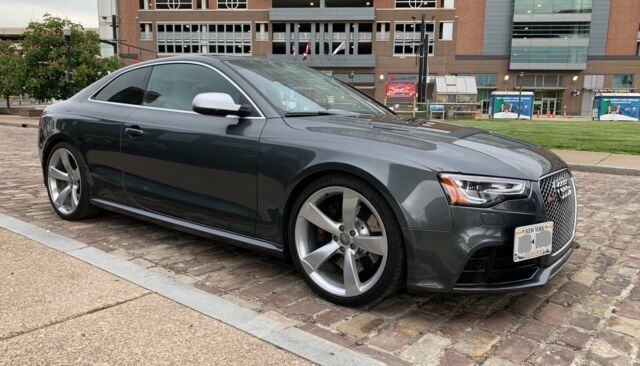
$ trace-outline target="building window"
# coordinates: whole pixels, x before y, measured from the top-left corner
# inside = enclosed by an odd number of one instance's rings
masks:
[[[603,89],[604,87],[604,75],[585,75],[584,78],[584,89],[594,90],[595,89]]]
[[[149,8],[149,0],[139,0],[139,9],[142,10],[148,10]]]
[[[241,24],[157,24],[158,53],[163,54],[197,53],[212,54],[251,55],[252,46],[251,41],[251,26],[248,22]]]
[[[396,8],[435,8],[436,6],[437,1],[435,0],[396,0],[395,3]]]
[[[449,41],[453,40],[453,27],[454,23],[452,22],[441,22],[440,24],[439,35],[439,39],[445,41]]]
[[[140,34],[139,39],[142,40],[153,40],[152,25],[151,23],[139,23],[139,30]]]
[[[571,13],[592,13],[592,0],[515,0],[514,9],[514,14],[551,14],[560,13],[564,14]]]
[[[446,9],[454,9],[455,7],[455,1],[453,0],[443,0],[443,4],[442,7]]]
[[[497,82],[497,75],[495,74],[477,74],[476,77],[477,88],[491,88],[496,86]]]
[[[513,38],[523,39],[532,38],[561,38],[565,39],[588,38],[590,37],[590,22],[536,22],[532,23],[528,22],[515,22],[513,25],[513,30],[512,32]]]
[[[400,22],[395,22],[394,45],[394,55],[410,55],[417,54],[420,46],[422,42],[420,38],[421,34],[421,23],[406,22],[408,23]],[[433,56],[434,50],[434,29],[435,27],[433,23],[426,23],[426,31],[425,36],[428,37],[429,42],[428,47],[428,54]]]
[[[386,22],[377,22],[376,25],[376,40],[379,41],[389,41],[390,39],[390,23]]]
[[[528,63],[532,64],[539,63],[545,63],[582,64],[586,63],[588,46],[568,46],[564,47],[560,46],[513,46],[512,48],[511,63]]]
[[[256,28],[257,26],[256,33],[256,40],[259,41],[268,41],[269,39],[269,24],[267,23],[256,23]]]
[[[519,88],[522,85],[523,88],[530,88],[535,89],[546,88],[557,89],[563,87],[564,79],[564,74],[531,74],[527,73],[521,78],[516,75],[516,84]]]
[[[208,0],[197,0],[197,9],[208,9]]]
[[[614,89],[632,89],[633,87],[634,75],[630,74],[622,74],[618,75],[614,75],[613,77],[613,81],[612,86]]]
[[[247,9],[247,0],[218,0],[218,9],[221,10],[232,10],[243,9]]]
[[[192,9],[192,4],[193,6],[192,0],[156,0],[156,9],[161,10],[175,10]]]

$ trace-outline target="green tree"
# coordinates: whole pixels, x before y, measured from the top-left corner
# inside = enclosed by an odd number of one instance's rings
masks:
[[[24,81],[23,78],[23,57],[19,46],[9,41],[0,41],[0,96],[6,100],[6,105],[9,112],[11,108],[10,103],[10,97],[24,93],[23,92]]]
[[[24,53],[25,85],[26,92],[34,98],[41,100],[55,99],[65,99],[70,97],[69,85],[66,79],[66,46],[63,29],[70,28],[71,32],[70,38],[72,74],[76,92],[104,76],[109,72],[123,66],[122,62],[114,58],[104,59],[100,57],[99,37],[96,33],[84,30],[82,26],[65,19],[45,14],[41,22],[30,22],[26,30],[22,45]]]

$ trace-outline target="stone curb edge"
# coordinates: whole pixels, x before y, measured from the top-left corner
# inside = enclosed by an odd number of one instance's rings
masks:
[[[0,214],[0,227],[38,242],[48,247],[71,256],[167,298],[212,318],[234,327],[256,337],[308,360],[323,365],[347,365],[351,366],[364,365],[383,365],[382,363],[359,353],[296,328],[290,327],[250,309],[245,308],[220,297],[185,284],[82,243],[4,214]]]
[[[38,128],[38,125],[33,123],[14,122],[0,121],[0,125],[5,126],[15,127],[30,128]]]
[[[574,171],[578,171],[594,173],[608,174],[617,175],[636,176],[640,176],[640,169],[621,168],[617,167],[601,166],[590,165],[576,164],[568,164],[570,169]]]

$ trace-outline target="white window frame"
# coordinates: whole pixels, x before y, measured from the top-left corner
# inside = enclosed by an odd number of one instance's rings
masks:
[[[217,10],[230,10],[232,11],[237,10],[247,10],[249,7],[249,1],[247,0],[217,0]]]
[[[452,21],[441,21],[439,27],[439,32],[438,39],[441,41],[453,41],[454,33],[453,35],[454,29],[454,22]],[[447,37],[445,39],[445,36],[449,36]],[[445,29],[448,28],[450,29]]]
[[[409,9],[428,8],[432,9],[438,7],[438,0],[394,0],[394,7],[397,9]],[[401,6],[397,5],[401,4]]]
[[[404,57],[417,55],[417,49],[420,43],[420,36],[421,32],[417,29],[420,23],[411,21],[395,21],[393,28],[394,32],[393,37],[393,57]],[[432,25],[433,31],[425,33],[430,34],[429,39],[429,50],[428,55],[432,57],[435,53],[435,33],[436,23],[430,21],[425,23],[427,26]],[[396,53],[396,47],[400,38],[402,41],[402,47],[412,47],[415,52],[407,53]],[[404,25],[405,31],[398,35],[397,26],[401,24]],[[414,27],[413,32],[406,32],[407,25],[412,25],[413,23]],[[407,33],[412,34],[412,37],[407,37]]]
[[[253,41],[252,24],[247,22],[159,22],[156,25],[157,50],[159,55],[188,54],[210,54],[244,56],[251,56],[253,52]],[[173,31],[169,32],[165,31],[167,26],[173,26]],[[190,26],[188,32],[183,31],[185,25]],[[198,25],[198,31],[192,31],[194,25]],[[226,52],[227,47],[232,47],[233,52]],[[175,26],[180,26],[180,31],[175,31]],[[195,45],[198,49],[197,53],[192,50]],[[182,52],[176,52],[178,46],[181,48]],[[220,47],[225,51],[217,52]],[[242,30],[248,25],[248,31]],[[164,31],[159,31],[160,27],[164,27]],[[213,26],[213,33],[208,29]],[[186,46],[190,51],[184,52]],[[209,51],[212,46],[215,52]],[[236,31],[239,25],[241,31]],[[244,52],[246,47],[248,47],[248,52]],[[231,32],[227,30],[231,26]],[[164,51],[160,48],[164,45]],[[169,52],[169,46],[173,50]],[[234,52],[239,49],[241,52]]]
[[[388,21],[381,21],[375,23],[376,29],[376,41],[390,41],[391,39],[391,25],[392,23]],[[379,33],[377,29],[378,25],[378,24],[382,25],[382,29]]]
[[[151,22],[139,22],[139,40],[143,40],[145,41],[152,40],[154,39],[153,34],[153,23]],[[140,26],[144,25],[145,30],[144,32],[140,30]]]
[[[255,40],[258,41],[269,41],[269,22],[256,22],[255,24],[256,28],[255,35]],[[266,32],[262,31],[265,27],[262,26],[266,26]]]
[[[193,10],[193,0],[155,0],[155,9],[159,11],[170,11],[183,10],[181,11],[188,10]],[[158,8],[158,3],[162,4],[166,4],[168,8]]]

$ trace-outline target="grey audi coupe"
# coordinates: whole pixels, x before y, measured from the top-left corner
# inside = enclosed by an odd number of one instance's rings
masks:
[[[46,108],[39,126],[39,144],[44,180],[54,211],[65,220],[82,220],[108,210],[200,235],[273,254],[291,260],[309,286],[322,297],[337,304],[354,306],[381,299],[405,287],[410,291],[459,292],[463,293],[512,291],[542,286],[564,266],[572,252],[576,227],[577,203],[574,180],[566,164],[553,153],[523,141],[485,131],[398,115],[359,91],[318,71],[290,63],[246,58],[192,56],[160,59],[126,67],[101,79],[69,99]]]

